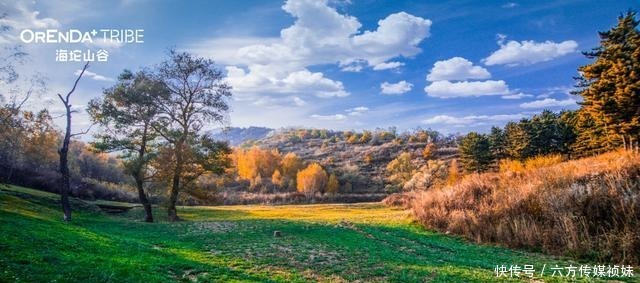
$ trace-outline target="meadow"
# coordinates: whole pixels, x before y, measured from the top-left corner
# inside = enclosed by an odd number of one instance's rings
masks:
[[[167,222],[163,212],[156,208],[158,223],[143,223],[143,210],[136,206],[128,212],[116,215],[103,213],[94,203],[73,199],[72,204],[77,211],[72,222],[63,223],[57,195],[15,186],[0,185],[0,233],[3,239],[0,243],[0,282],[332,282],[486,282],[495,280],[494,268],[498,264],[533,264],[538,271],[542,266],[577,266],[582,263],[568,259],[486,245],[478,245],[457,237],[426,230],[414,221],[406,210],[384,206],[380,203],[259,206],[178,207],[183,221],[175,223]],[[567,278],[553,277],[547,272],[543,278],[509,279],[501,278],[502,281],[565,282]],[[274,231],[280,231],[280,237],[274,236]]]

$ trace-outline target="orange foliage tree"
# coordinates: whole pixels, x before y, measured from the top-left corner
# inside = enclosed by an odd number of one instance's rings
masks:
[[[303,170],[302,170],[297,173],[297,188],[299,192],[311,193],[318,192],[324,193],[327,185],[328,179],[327,173],[325,171],[318,163],[313,163]]]

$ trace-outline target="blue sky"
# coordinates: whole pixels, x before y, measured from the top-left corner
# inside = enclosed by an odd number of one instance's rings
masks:
[[[597,46],[597,31],[606,30],[615,25],[617,16],[629,8],[638,9],[638,1],[375,1],[371,0],[329,1],[294,0],[284,1],[160,1],[139,0],[111,1],[1,1],[0,7],[9,13],[4,23],[14,26],[14,32],[27,28],[38,30],[48,28],[86,30],[104,28],[144,29],[144,44],[107,44],[99,46],[110,51],[109,62],[92,64],[73,101],[77,109],[82,109],[88,100],[101,94],[102,89],[113,84],[113,79],[125,68],[134,70],[155,64],[164,59],[167,48],[172,47],[214,59],[227,74],[234,93],[229,125],[280,127],[296,126],[341,129],[367,129],[396,126],[400,129],[432,128],[446,133],[480,131],[548,109],[575,109],[578,98],[569,95],[577,67],[590,62],[579,53]],[[48,107],[53,113],[60,110],[54,94],[69,89],[81,63],[55,62],[55,50],[61,48],[88,48],[87,44],[22,44],[30,54],[28,63],[22,67],[25,73],[41,72],[48,80],[48,90],[29,103],[31,108]],[[76,128],[86,127],[89,122],[84,112],[76,114]],[[6,35],[0,42],[7,44],[20,43],[16,36]]]

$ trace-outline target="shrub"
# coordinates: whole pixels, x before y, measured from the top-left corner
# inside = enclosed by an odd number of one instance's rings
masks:
[[[632,264],[640,264],[640,154],[629,151],[620,151],[583,159],[548,165],[558,161],[558,157],[547,157],[532,161],[517,175],[500,173],[471,174],[455,185],[438,190],[431,190],[418,193],[411,204],[412,212],[421,223],[431,228],[463,235],[478,242],[493,242],[515,247],[541,248],[550,253],[571,255],[599,261]],[[505,163],[503,172],[519,163]]]

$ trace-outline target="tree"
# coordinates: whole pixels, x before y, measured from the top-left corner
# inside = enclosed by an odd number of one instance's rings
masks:
[[[328,179],[327,174],[323,168],[317,163],[312,163],[306,168],[302,170],[297,173],[297,188],[299,192],[311,193],[318,192],[324,193],[326,188]]]
[[[527,130],[527,126],[528,120],[524,119],[518,123],[514,122],[508,122],[505,126],[504,134],[506,139],[505,144],[505,152],[507,156],[514,159],[523,160],[530,156],[531,156],[530,149],[530,139]]]
[[[366,144],[370,142],[372,140],[373,136],[371,131],[364,130],[361,137],[360,138],[359,142],[362,144]]]
[[[257,175],[267,176],[271,176],[280,164],[282,158],[281,155],[277,149],[269,150],[264,150],[256,146],[253,146],[248,150],[237,149],[235,153],[235,164],[238,171],[238,176],[243,179],[248,180],[254,180]]]
[[[495,126],[491,128],[490,135],[489,133],[488,138],[490,145],[490,150],[492,154],[496,160],[500,160],[506,158],[507,154],[506,149],[507,141],[505,133],[500,127],[495,127]]]
[[[422,153],[424,159],[427,160],[434,158],[435,155],[437,150],[437,145],[436,147],[435,143],[430,143],[426,145],[423,150]]]
[[[411,154],[407,152],[403,152],[397,157],[395,159],[388,163],[386,167],[387,181],[394,185],[396,188],[401,187],[412,178],[415,173],[417,168],[412,164]]]
[[[618,24],[608,31],[599,32],[600,45],[588,52],[582,52],[589,59],[596,59],[593,63],[579,67],[579,75],[576,79],[578,90],[573,93],[582,96],[581,108],[578,117],[578,141],[575,149],[583,154],[590,154],[605,150],[609,150],[622,146],[628,147],[635,139],[636,143],[640,135],[640,31],[636,28],[640,22],[635,19],[636,13],[630,11],[618,18]]]
[[[303,166],[302,161],[294,152],[289,152],[282,158],[280,166],[282,170],[282,175],[289,178],[294,179],[295,179],[297,172],[302,169]]]
[[[272,175],[271,180],[272,184],[273,184],[279,188],[281,188],[283,185],[283,178],[279,170],[275,170],[273,174]]]
[[[329,193],[334,194],[338,193],[340,185],[338,180],[335,174],[331,174],[329,177],[326,191]]]
[[[463,166],[468,172],[483,172],[487,170],[493,162],[493,157],[490,150],[490,144],[488,139],[485,135],[474,132],[470,132],[462,139],[460,147],[460,159]]]
[[[186,160],[185,156],[190,148],[197,145],[191,144],[202,140],[198,135],[206,123],[223,123],[229,108],[227,100],[231,95],[230,87],[224,81],[224,74],[216,68],[213,60],[193,56],[189,53],[170,50],[168,59],[163,62],[158,66],[157,77],[168,89],[169,93],[166,97],[157,96],[155,101],[159,109],[159,121],[153,124],[154,129],[170,144],[173,157],[173,172],[170,186],[167,212],[170,222],[179,220],[176,209],[176,204],[181,187],[181,179],[185,173]]]
[[[71,134],[72,107],[70,99],[84,73],[88,67],[88,63],[86,63],[75,81],[71,90],[64,97],[60,94],[57,95],[65,107],[66,127],[62,145],[59,150],[59,168],[61,175],[61,184],[60,191],[62,208],[64,215],[64,221],[71,221],[71,207],[69,201],[70,181],[70,177],[68,161],[68,154],[71,137],[77,135],[87,133]]]
[[[169,94],[163,83],[153,79],[143,71],[134,74],[126,69],[119,77],[116,85],[104,91],[104,96],[100,99],[94,99],[89,102],[88,112],[93,121],[103,126],[104,130],[96,136],[97,141],[92,143],[93,147],[104,152],[119,152],[125,161],[127,171],[134,178],[140,202],[143,206],[146,214],[145,222],[153,222],[151,206],[144,188],[144,184],[148,179],[147,169],[149,162],[157,153],[155,148],[158,136],[152,125],[158,118],[159,108],[154,102],[157,96],[165,97]]]

